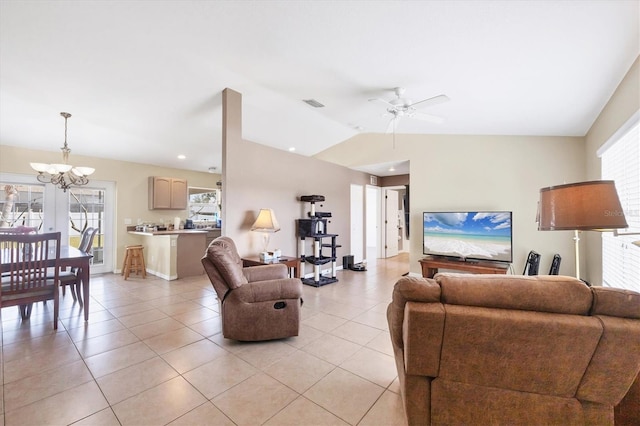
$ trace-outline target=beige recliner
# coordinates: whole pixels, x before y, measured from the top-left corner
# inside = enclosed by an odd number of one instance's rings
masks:
[[[221,302],[222,332],[225,338],[243,341],[258,341],[284,338],[298,335],[299,330],[302,287],[300,279],[288,277],[287,266],[279,264],[266,265],[243,268],[243,264],[232,239],[225,237],[219,237],[212,241],[201,260],[205,270]]]

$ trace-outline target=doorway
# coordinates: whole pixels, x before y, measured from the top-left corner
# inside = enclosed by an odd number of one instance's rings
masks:
[[[393,189],[384,189],[384,224],[385,222],[384,231],[385,240],[384,247],[384,259],[398,255],[399,227],[399,222],[398,217],[399,213],[398,206],[400,197],[397,190]]]
[[[351,197],[350,204],[351,208],[350,215],[351,230],[350,235],[350,240],[351,254],[353,255],[355,264],[360,263],[364,260],[364,255],[363,248],[365,244],[363,224],[364,210],[364,193],[362,185],[351,184],[350,197]]]
[[[382,237],[380,230],[380,195],[381,191],[380,187],[368,185],[366,186],[365,211],[366,254],[366,258],[369,263],[373,262],[378,258],[382,258],[383,254],[381,250],[383,246],[381,241]]]

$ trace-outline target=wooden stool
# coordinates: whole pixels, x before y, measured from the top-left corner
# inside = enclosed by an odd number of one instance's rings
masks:
[[[143,247],[142,245],[135,245],[131,246],[125,246],[125,254],[122,271],[125,280],[128,278],[131,272],[136,273],[136,274],[141,273],[142,277],[146,279],[146,268],[144,260]]]

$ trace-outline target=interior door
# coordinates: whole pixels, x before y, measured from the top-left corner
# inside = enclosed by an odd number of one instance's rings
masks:
[[[350,216],[351,230],[350,241],[351,253],[354,257],[354,263],[361,263],[364,259],[364,225],[363,221],[364,213],[364,190],[362,185],[357,185],[351,184],[351,201]]]
[[[395,190],[385,190],[385,258],[392,257],[398,255],[398,198],[398,192]]]
[[[366,256],[367,262],[371,262],[378,258],[382,258],[383,254],[379,248],[382,246],[381,242],[380,221],[379,217],[380,205],[380,188],[375,186],[366,186]]]

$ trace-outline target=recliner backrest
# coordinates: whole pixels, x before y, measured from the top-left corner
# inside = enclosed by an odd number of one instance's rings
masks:
[[[219,237],[211,242],[202,260],[203,265],[221,301],[230,289],[235,289],[248,282],[242,271],[243,267],[243,262],[237,251],[236,247],[232,239],[228,237]]]

